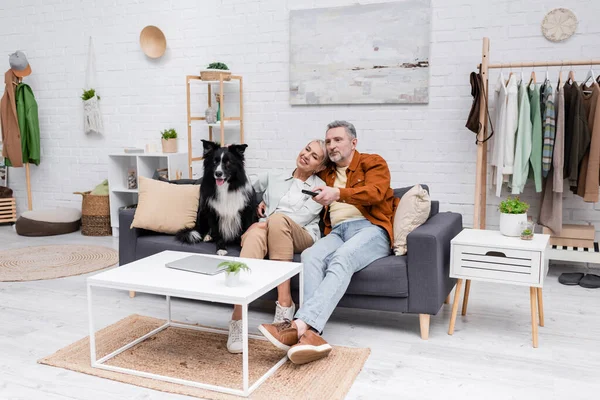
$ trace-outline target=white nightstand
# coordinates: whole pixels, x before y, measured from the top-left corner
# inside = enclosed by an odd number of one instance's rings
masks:
[[[530,286],[530,295],[533,347],[538,347],[537,319],[539,313],[539,325],[544,327],[542,291],[543,282],[548,270],[548,261],[545,256],[550,236],[545,234],[534,234],[533,240],[523,240],[518,237],[511,237],[503,236],[499,231],[471,229],[465,229],[451,240],[451,258],[450,277],[458,279],[452,309],[452,314],[448,334],[453,334],[463,280],[466,280],[465,296],[463,303],[462,315],[466,314],[470,284],[471,280],[494,282],[526,286]]]

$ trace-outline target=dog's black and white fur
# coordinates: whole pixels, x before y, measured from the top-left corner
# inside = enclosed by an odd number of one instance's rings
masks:
[[[257,220],[255,194],[253,187],[246,174],[244,166],[244,153],[247,145],[243,144],[220,147],[217,143],[202,140],[204,149],[204,170],[202,182],[200,188],[200,200],[195,227],[184,229],[176,233],[176,239],[181,242],[190,244],[202,241],[215,241],[218,255],[227,255],[226,245],[231,244],[239,244],[242,234]]]

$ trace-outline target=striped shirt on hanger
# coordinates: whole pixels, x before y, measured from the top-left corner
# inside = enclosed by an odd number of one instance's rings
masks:
[[[546,178],[552,165],[552,160],[555,137],[555,110],[553,89],[550,82],[548,80],[542,87],[543,112],[542,117],[543,146],[542,149],[542,176]]]

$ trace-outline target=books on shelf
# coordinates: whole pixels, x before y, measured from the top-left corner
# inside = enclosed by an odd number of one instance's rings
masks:
[[[143,148],[128,147],[123,149],[125,153],[133,154],[144,153],[144,149]]]

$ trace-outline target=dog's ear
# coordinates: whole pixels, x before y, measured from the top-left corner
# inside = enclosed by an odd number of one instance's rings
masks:
[[[204,152],[203,150],[203,157],[205,157],[210,153],[214,151],[219,148],[219,145],[216,143],[211,141],[203,140],[202,140]]]
[[[231,151],[243,157],[245,151],[248,146],[247,144],[233,144],[228,147],[229,151]]]

